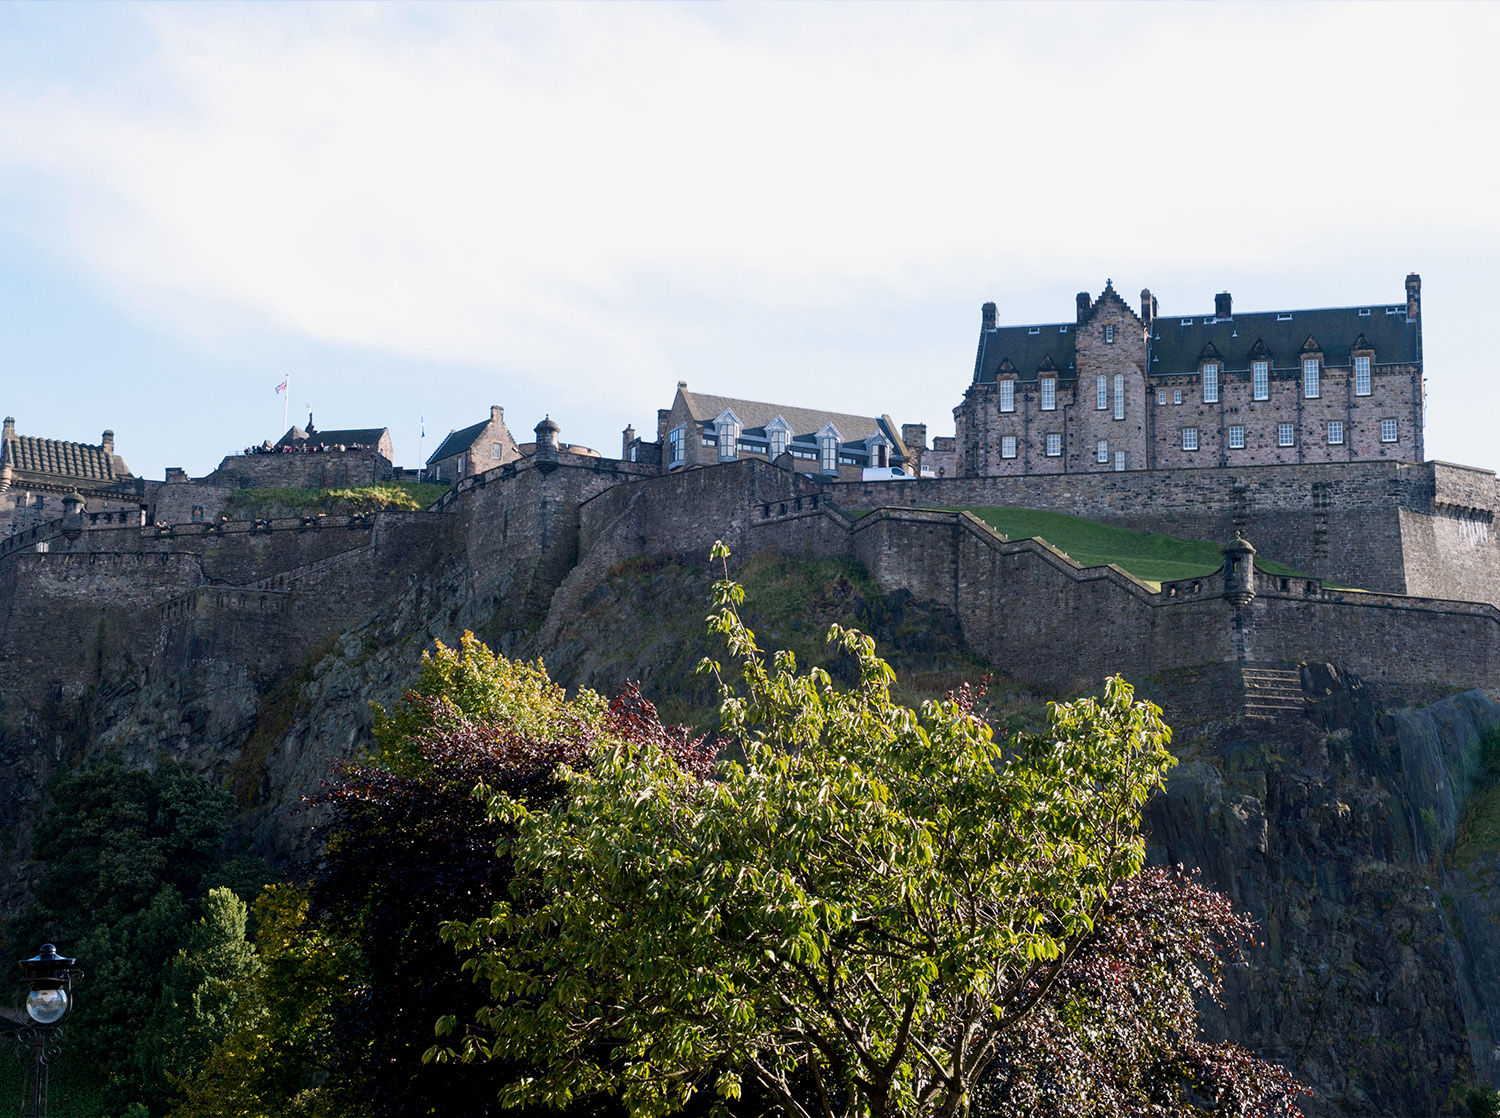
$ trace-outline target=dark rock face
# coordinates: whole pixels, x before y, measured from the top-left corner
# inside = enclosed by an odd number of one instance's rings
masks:
[[[1500,708],[1479,692],[1462,693],[1417,709],[1383,713],[1397,701],[1325,665],[1304,665],[1299,675],[1307,713],[1291,710],[1271,718],[1244,717],[1235,707],[1232,689],[1219,682],[1225,702],[1204,704],[1198,691],[1216,682],[1205,677],[1161,681],[1156,691],[1172,722],[1174,705],[1182,710],[1174,750],[1184,759],[1148,812],[1153,860],[1202,867],[1206,879],[1254,916],[1260,929],[1249,967],[1230,973],[1224,1008],[1205,1006],[1209,1034],[1236,1040],[1290,1068],[1317,1093],[1304,1108],[1309,1114],[1426,1115],[1462,1112],[1461,1095],[1474,1082],[1494,1082],[1495,993],[1500,992],[1500,920],[1493,853],[1458,870],[1444,866],[1466,804],[1482,772],[1478,738],[1500,715]]]

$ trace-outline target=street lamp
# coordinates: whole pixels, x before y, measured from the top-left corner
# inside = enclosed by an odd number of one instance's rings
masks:
[[[48,1110],[48,1091],[50,1064],[59,1051],[60,1022],[71,1006],[71,987],[77,959],[59,956],[54,946],[49,943],[42,946],[37,956],[19,962],[23,977],[29,988],[25,1003],[26,1013],[33,1023],[16,1030],[24,1062],[29,1049],[30,1061],[29,1076],[23,1081],[22,1118],[45,1118]]]

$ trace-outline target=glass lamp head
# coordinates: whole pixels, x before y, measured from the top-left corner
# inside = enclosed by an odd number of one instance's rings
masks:
[[[48,1025],[56,1023],[67,1013],[70,1000],[66,991],[61,988],[32,990],[26,997],[26,1008],[28,1015],[39,1024]]]

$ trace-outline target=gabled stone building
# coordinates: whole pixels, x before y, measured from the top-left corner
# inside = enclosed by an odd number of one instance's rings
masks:
[[[789,453],[795,471],[830,478],[858,478],[865,467],[908,467],[910,458],[897,427],[887,415],[875,417],[839,413],[690,392],[685,382],[680,382],[672,407],[658,412],[658,451],[662,473],[754,457],[772,462]],[[641,444],[627,431],[624,449],[627,460],[648,461]]]
[[[1138,313],[1108,283],[1098,299],[1079,293],[1074,322],[1000,327],[994,303],[985,303],[973,380],[955,414],[959,476],[982,476],[1366,461],[1423,461],[1423,395],[1419,275],[1411,274],[1403,303],[1235,314],[1229,292],[1218,294],[1213,314],[1161,315],[1150,290],[1142,290]]]
[[[114,450],[114,432],[104,430],[100,444],[86,444],[17,434],[14,417],[5,417],[0,435],[0,535],[5,535],[63,515],[63,499],[74,492],[84,499],[80,510],[99,519],[100,515],[139,517],[144,487]]]
[[[467,476],[489,470],[517,460],[522,454],[505,422],[503,408],[492,404],[489,419],[460,430],[450,432],[426,461],[426,477],[433,482],[455,482]]]

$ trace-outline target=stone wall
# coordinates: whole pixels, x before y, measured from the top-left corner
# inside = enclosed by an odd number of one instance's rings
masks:
[[[391,479],[393,471],[392,463],[379,453],[367,450],[355,451],[298,452],[227,456],[215,471],[202,480],[207,484],[231,489],[254,488],[279,488],[320,489],[381,483]]]

